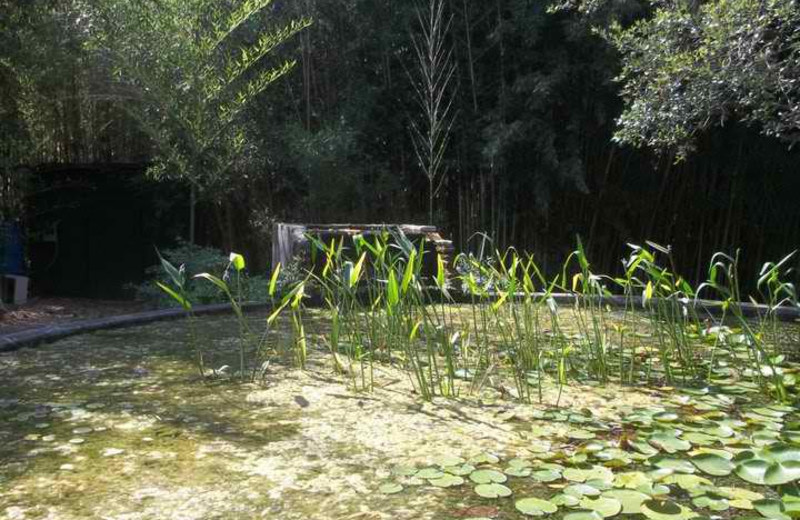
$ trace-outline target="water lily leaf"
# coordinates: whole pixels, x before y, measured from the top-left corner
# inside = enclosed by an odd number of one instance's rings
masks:
[[[570,481],[577,482],[585,482],[589,475],[589,471],[587,470],[576,468],[568,468],[563,471],[563,478]]]
[[[672,454],[681,451],[686,451],[690,450],[692,446],[690,442],[681,439],[666,432],[659,432],[650,436],[648,440],[650,444],[668,453]]]
[[[590,510],[579,510],[568,513],[564,515],[563,520],[602,520],[603,516],[596,511]]]
[[[792,518],[785,514],[785,508],[782,501],[774,499],[763,499],[761,500],[753,501],[753,505],[756,510],[765,517],[774,520],[788,520]]]
[[[775,462],[800,461],[800,448],[782,443],[771,444],[769,447],[763,449],[759,454],[760,458]]]
[[[581,508],[592,510],[598,512],[604,518],[608,518],[618,515],[622,510],[622,505],[620,501],[614,498],[601,496],[601,497],[594,499],[588,497],[584,497],[579,504]]]
[[[561,472],[551,469],[547,469],[545,470],[541,470],[535,471],[531,473],[531,477],[535,480],[542,482],[552,482],[558,480],[562,478]]]
[[[550,502],[557,506],[576,507],[579,503],[581,498],[571,495],[561,493],[550,498]]]
[[[456,466],[450,466],[443,468],[444,471],[453,475],[458,476],[466,476],[473,472],[476,468],[470,464],[464,464]]]
[[[443,467],[457,466],[465,463],[466,461],[462,458],[457,456],[451,455],[442,455],[434,458],[433,463],[438,466]]]
[[[472,458],[469,462],[474,465],[487,464],[495,464],[499,462],[499,457],[489,453],[481,453]]]
[[[699,508],[703,508],[718,512],[729,510],[730,505],[727,499],[723,498],[717,498],[707,495],[702,495],[694,498],[692,501],[693,505]]]
[[[598,496],[602,493],[600,490],[592,486],[585,484],[572,484],[563,489],[563,493],[569,495],[575,496],[579,498],[586,496]]]
[[[767,417],[773,419],[782,419],[787,413],[770,407],[760,407],[750,410],[759,415]]]
[[[527,467],[532,467],[533,463],[529,460],[518,458],[513,458],[508,461],[508,465],[511,467],[518,467],[522,468]]]
[[[588,470],[586,477],[586,481],[593,480],[599,480],[607,482],[612,483],[614,479],[614,475],[612,471],[608,468],[603,466],[595,466]]]
[[[641,513],[646,517],[652,520],[686,520],[696,516],[692,511],[670,500],[658,500],[653,499],[643,502],[641,509]]]
[[[709,446],[713,444],[719,440],[718,438],[701,432],[689,432],[683,434],[682,437],[685,440],[690,442],[695,445],[700,446]]]
[[[693,457],[702,454],[712,454],[723,458],[727,460],[732,460],[734,456],[731,452],[722,449],[718,449],[703,447],[697,449],[688,453]]]
[[[400,492],[404,490],[403,485],[393,482],[383,484],[379,487],[379,491],[384,494],[395,494]]]
[[[576,440],[588,440],[596,438],[596,434],[590,431],[582,429],[576,429],[574,430],[570,430],[567,434],[568,438]]]
[[[659,457],[652,460],[653,465],[662,469],[669,469],[679,473],[691,474],[695,472],[696,470],[693,464],[686,460],[669,457]]]
[[[719,426],[705,430],[706,434],[721,438],[728,438],[734,436],[735,432],[731,427],[724,425],[719,425]]]
[[[631,489],[635,489],[639,486],[651,483],[651,479],[646,476],[643,472],[626,472],[624,473],[619,473],[615,475],[614,484],[615,487],[619,487]]]
[[[506,482],[507,478],[505,474],[495,470],[485,469],[481,469],[472,472],[469,476],[470,479],[477,484],[502,483]]]
[[[501,484],[494,483],[490,484],[480,484],[475,487],[474,490],[478,495],[484,498],[498,498],[511,496],[512,490]]]
[[[668,486],[660,484],[648,484],[637,487],[636,490],[649,496],[654,498],[666,496],[670,494],[671,490]]]
[[[691,462],[704,473],[714,476],[726,476],[732,473],[735,466],[731,461],[715,454],[700,454],[691,458]]]
[[[744,499],[729,499],[729,503],[730,507],[737,509],[748,510],[753,510],[754,508],[752,501]]]
[[[769,465],[764,476],[764,481],[766,485],[774,486],[781,485],[800,479],[800,462],[791,460],[784,462],[777,462]]]
[[[518,477],[526,477],[530,476],[532,472],[532,468],[528,467],[512,466],[507,467],[509,468],[504,469],[504,473],[509,476]]]
[[[770,463],[766,461],[754,458],[740,463],[736,466],[735,471],[740,478],[752,484],[765,485],[765,476],[768,469],[769,469]]]
[[[462,485],[464,483],[464,479],[462,477],[449,474],[445,474],[441,478],[429,480],[429,484],[437,487],[446,488],[458,486]]]
[[[630,489],[615,489],[611,490],[605,491],[602,494],[603,497],[615,499],[622,504],[622,514],[637,514],[641,511],[641,506],[643,502],[650,499],[649,495]]]
[[[720,487],[717,491],[722,495],[730,499],[739,499],[751,501],[761,500],[765,497],[760,493],[743,488],[733,487]]]
[[[418,478],[427,480],[436,479],[443,477],[446,474],[440,470],[436,468],[424,468],[417,472],[415,476]]]
[[[554,513],[558,510],[558,507],[549,501],[533,497],[528,498],[524,498],[516,501],[515,506],[518,511],[527,516],[543,516]]]
[[[698,486],[712,486],[713,484],[710,480],[696,475],[682,474],[674,474],[665,478],[663,482],[666,484],[677,484],[680,488],[688,491]]]
[[[652,456],[656,455],[660,451],[644,441],[638,440],[628,440],[627,443],[630,447],[642,454],[648,456]]]

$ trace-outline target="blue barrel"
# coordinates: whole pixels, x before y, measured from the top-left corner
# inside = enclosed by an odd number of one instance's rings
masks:
[[[4,274],[25,275],[24,246],[21,229],[17,223],[0,223],[0,273]]]

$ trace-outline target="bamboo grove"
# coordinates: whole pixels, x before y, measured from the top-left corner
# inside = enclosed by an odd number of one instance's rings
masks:
[[[258,243],[268,241],[272,221],[433,221],[450,234],[461,250],[475,250],[474,232],[487,232],[501,249],[512,245],[536,253],[543,270],[552,275],[580,233],[597,268],[619,274],[618,258],[626,254],[623,244],[650,239],[673,246],[680,271],[694,283],[702,282],[706,259],[716,251],[743,251],[740,262],[748,272],[798,246],[800,223],[797,148],[769,135],[727,98],[681,98],[685,91],[671,91],[666,107],[635,104],[657,96],[659,85],[644,85],[638,78],[670,78],[670,70],[645,71],[647,43],[674,17],[681,24],[700,23],[705,15],[725,26],[731,20],[709,3],[697,17],[641,1],[534,2],[529,0],[448,0],[429,4],[388,0],[307,0],[300,2],[221,2],[163,3],[164,12],[147,11],[152,23],[138,25],[136,8],[114,9],[113,2],[39,1],[3,5],[0,70],[4,198],[22,198],[16,176],[52,164],[135,162],[169,178],[192,165],[186,179],[203,179],[214,173],[214,182],[196,193],[199,216],[197,242],[246,252],[253,266],[266,267],[269,258]],[[190,63],[158,68],[174,57],[170,37],[157,34],[158,27],[192,27],[200,35],[213,33],[213,24],[251,10],[252,16],[234,26],[218,56],[208,57],[208,67],[224,68],[224,57],[257,44],[260,37],[288,27],[291,34],[259,61],[250,60],[243,81],[252,81],[285,62],[296,66],[252,98],[236,117],[229,148],[207,147],[213,158],[189,155],[193,137],[180,133],[179,114],[201,114],[185,121],[216,121],[212,105],[204,112],[201,93],[222,80],[203,82]],[[438,122],[440,150],[427,151],[426,167],[417,156],[419,137],[411,128],[426,129],[416,81],[425,75],[424,51],[425,12],[437,13],[439,41],[430,43],[445,74],[429,70],[430,77],[447,78],[440,109],[449,108]],[[626,120],[628,135],[658,135],[656,124],[669,110],[682,121],[702,120],[704,124],[681,131],[691,137],[691,148],[638,148],[612,140]],[[741,91],[702,89],[691,71],[706,69],[681,62],[675,65],[695,96]],[[748,86],[770,78],[740,55],[719,63],[738,63]],[[140,73],[160,74],[157,90],[124,72],[126,64],[152,64]],[[773,2],[770,23],[790,22],[796,14],[786,2]],[[735,69],[700,80],[735,87]],[[156,90],[164,91],[173,113],[147,102]],[[24,218],[24,204],[6,200],[6,218]],[[651,116],[637,134],[632,106]],[[743,17],[752,6],[744,0],[728,5]],[[789,87],[784,114],[794,114],[795,92]],[[680,47],[682,30],[661,39]],[[174,161],[158,159],[160,150],[177,150]],[[792,56],[791,49],[776,51],[773,56]],[[794,67],[771,67],[793,75]],[[720,46],[714,52],[747,46]],[[721,113],[700,113],[709,106]],[[157,136],[169,125],[169,136]]]

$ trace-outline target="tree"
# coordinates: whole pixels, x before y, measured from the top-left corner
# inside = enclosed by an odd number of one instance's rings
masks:
[[[128,108],[150,136],[155,147],[155,157],[149,172],[156,178],[177,178],[187,181],[191,187],[190,242],[194,243],[194,206],[197,195],[218,200],[228,189],[231,175],[247,144],[246,128],[241,117],[245,109],[268,87],[291,70],[296,63],[291,59],[276,64],[264,64],[274,50],[310,24],[307,18],[294,19],[285,25],[265,31],[258,29],[266,22],[258,17],[272,5],[271,0],[246,0],[235,2],[221,2],[217,0],[162,0],[158,2],[142,2],[135,0],[101,0],[98,4],[103,31],[95,42],[99,49],[107,49],[122,92],[129,97]]]
[[[452,55],[452,50],[448,45],[447,40],[452,18],[445,19],[444,12],[445,4],[443,0],[428,0],[427,8],[418,7],[417,12],[420,34],[412,38],[416,57],[416,79],[409,72],[421,112],[420,121],[411,120],[412,139],[417,157],[428,182],[428,214],[429,224],[434,222],[434,201],[440,190],[445,179],[447,168],[444,160],[448,145],[455,115],[453,109],[454,94],[452,89],[453,79],[456,69]]]
[[[764,134],[778,137],[794,144],[800,137],[800,8],[795,0],[714,0],[703,3],[674,1],[656,5],[653,16],[625,28],[617,23],[609,33],[610,39],[622,55],[623,68],[619,78],[625,103],[616,138],[621,142],[658,148],[677,147],[679,153],[685,155],[692,147],[694,139],[700,132],[732,120],[757,124]]]

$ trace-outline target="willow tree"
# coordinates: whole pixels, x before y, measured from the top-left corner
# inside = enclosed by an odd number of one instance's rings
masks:
[[[154,160],[148,172],[155,178],[175,178],[187,181],[191,187],[190,241],[195,242],[194,206],[198,196],[219,200],[230,184],[231,170],[247,145],[246,127],[241,117],[246,108],[266,89],[295,66],[295,60],[270,60],[276,49],[310,24],[310,19],[300,18],[275,27],[268,22],[272,0],[249,0],[226,2],[215,0],[161,0],[156,2],[133,0],[99,0],[98,7],[102,30],[96,41],[99,53],[107,53],[119,83],[121,95],[127,97],[125,105],[151,138],[154,148]]]
[[[443,0],[428,0],[427,5],[418,7],[417,12],[419,27],[419,33],[412,38],[416,60],[416,70],[409,73],[420,110],[419,117],[411,119],[411,134],[415,152],[428,183],[428,213],[429,223],[433,224],[434,202],[446,178],[447,167],[444,159],[449,141],[455,114],[453,104],[455,98],[453,80],[456,70],[452,50],[447,41],[452,19],[445,17]]]

